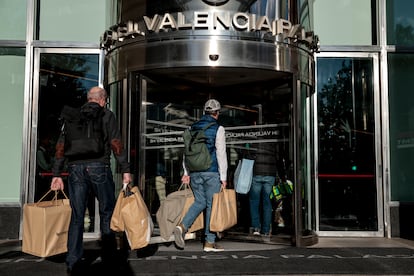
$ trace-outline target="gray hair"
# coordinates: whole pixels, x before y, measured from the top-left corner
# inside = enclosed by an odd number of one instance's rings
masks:
[[[95,86],[90,89],[87,94],[87,100],[90,101],[98,101],[101,99],[105,99],[107,98],[107,94],[106,90],[98,86]]]

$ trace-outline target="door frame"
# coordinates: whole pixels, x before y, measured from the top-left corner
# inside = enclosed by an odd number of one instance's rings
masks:
[[[319,208],[319,183],[317,173],[315,176],[315,197],[316,231],[319,236],[352,237],[384,237],[384,225],[387,224],[384,220],[384,193],[386,192],[383,188],[384,184],[383,169],[384,160],[382,158],[382,150],[381,105],[380,81],[379,72],[379,54],[375,53],[355,52],[351,53],[347,52],[326,52],[322,53],[315,53],[315,87],[317,92],[317,70],[318,58],[364,58],[372,60],[373,77],[374,123],[375,136],[374,134],[375,158],[376,162],[375,167],[375,175],[377,195],[377,215],[378,231],[323,231],[319,230],[320,217]],[[315,115],[316,117],[314,121],[315,137],[315,164],[318,164],[318,128],[317,107],[315,107]],[[318,93],[316,93],[316,97],[318,97]],[[315,100],[315,105],[318,103]]]
[[[292,175],[295,187],[294,204],[294,213],[293,217],[294,225],[294,230],[289,241],[292,241],[296,246],[300,247],[316,243],[314,232],[312,231],[308,234],[304,234],[304,230],[314,230],[315,220],[314,201],[313,177],[315,170],[313,159],[312,142],[314,138],[313,133],[313,126],[315,103],[315,98],[314,87],[300,80],[296,75],[292,74],[291,85],[292,100],[290,110],[290,128],[291,136],[289,145],[293,168]],[[139,91],[140,107],[140,117],[139,121],[141,130],[146,128],[146,118],[147,114],[146,110],[147,96],[147,78],[144,73],[136,72],[130,72],[129,80],[131,84],[127,86],[131,87],[130,95],[133,89]],[[139,148],[138,156],[140,164],[145,164],[145,142],[143,138],[138,142]],[[145,168],[141,165],[139,167],[139,177],[138,184],[145,195]],[[306,201],[302,200],[302,187],[306,188],[308,193]],[[306,133],[306,140],[302,140],[302,133]],[[302,210],[306,208],[306,213]],[[306,206],[301,205],[306,203]]]
[[[86,48],[85,49],[75,48],[34,48],[33,71],[33,78],[32,80],[33,84],[31,93],[32,97],[30,97],[29,104],[31,112],[30,125],[28,133],[29,141],[28,146],[25,150],[29,151],[27,155],[29,160],[29,169],[23,179],[28,179],[23,190],[26,190],[28,202],[33,202],[34,198],[34,193],[36,178],[36,156],[38,128],[39,110],[40,77],[40,59],[42,54],[94,54],[99,55],[99,74],[98,85],[103,86],[103,74],[104,54],[103,50]],[[98,207],[96,204],[94,232],[84,232],[84,238],[98,238],[100,234],[99,217]]]

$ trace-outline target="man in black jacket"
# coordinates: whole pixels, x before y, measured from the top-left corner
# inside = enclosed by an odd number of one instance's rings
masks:
[[[68,236],[66,263],[69,272],[73,271],[80,266],[81,260],[83,256],[83,244],[84,218],[89,192],[92,191],[99,202],[100,225],[102,244],[102,259],[104,263],[112,259],[116,247],[115,236],[110,227],[110,223],[115,203],[115,186],[110,166],[110,156],[112,151],[120,166],[124,183],[130,183],[132,179],[130,173],[130,166],[127,160],[127,156],[122,144],[117,122],[114,113],[105,108],[107,96],[106,92],[103,88],[97,87],[92,87],[87,94],[88,102],[80,108],[86,116],[90,113],[99,111],[103,113],[102,122],[103,126],[104,152],[99,156],[88,157],[84,155],[81,157],[65,156],[65,136],[70,137],[68,133],[62,132],[57,142],[56,149],[55,162],[52,171],[54,176],[51,183],[51,190],[64,190],[64,185],[61,174],[65,160],[68,159],[68,189],[72,212]]]

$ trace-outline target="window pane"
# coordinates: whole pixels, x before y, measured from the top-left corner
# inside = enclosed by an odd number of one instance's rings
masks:
[[[333,230],[345,231],[349,230],[360,231],[377,231],[377,211],[375,157],[374,101],[372,60],[368,58],[319,58],[318,63],[317,83],[318,103],[319,175],[319,188],[320,230],[328,231]]]
[[[11,40],[26,40],[26,0],[0,0],[0,39]]]
[[[389,68],[389,90],[390,122],[390,142],[391,166],[392,200],[405,202],[410,201],[414,201],[414,191],[413,187],[414,179],[413,165],[414,157],[414,94],[411,92],[414,85],[414,81],[412,73],[414,70],[414,54],[389,54],[388,60]]]
[[[24,101],[24,88],[25,50],[14,48],[0,48],[0,88],[2,99],[0,102],[0,130],[1,134],[0,155],[0,163],[3,164],[0,168],[0,174],[2,177],[0,184],[1,195],[0,193],[0,202],[20,202],[20,185],[22,145],[22,132]]]
[[[86,1],[82,0],[73,0],[69,1],[61,0],[40,0],[39,40],[67,41],[94,42],[98,43],[102,34],[106,28],[106,9],[108,1],[96,0],[90,0]]]
[[[387,44],[392,45],[409,46],[414,46],[414,1],[400,0],[387,0]]]
[[[356,0],[352,1],[334,0],[319,0],[313,2],[313,13],[314,31],[319,37],[321,45],[372,45],[372,25],[371,0]]]

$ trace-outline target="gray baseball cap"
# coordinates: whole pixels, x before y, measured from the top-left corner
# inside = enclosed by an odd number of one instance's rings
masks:
[[[221,109],[221,105],[220,104],[217,100],[213,99],[211,99],[207,101],[204,106],[204,111],[219,111]]]

